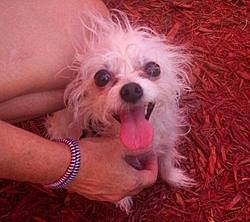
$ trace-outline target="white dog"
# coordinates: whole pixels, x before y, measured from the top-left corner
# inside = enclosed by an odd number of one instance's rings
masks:
[[[48,120],[48,133],[51,139],[68,137],[77,140],[81,137],[83,129],[87,132],[95,132],[90,136],[119,136],[121,141],[129,148],[134,150],[149,147],[157,155],[160,175],[162,179],[175,186],[188,186],[193,183],[178,166],[179,161],[182,157],[176,149],[179,136],[183,134],[180,129],[184,124],[184,119],[178,104],[181,93],[189,89],[185,83],[187,76],[185,69],[189,63],[187,57],[179,47],[166,44],[164,37],[158,35],[148,28],[131,26],[126,16],[120,12],[114,11],[108,20],[93,14],[89,15],[90,26],[83,23],[89,35],[83,36],[85,46],[83,50],[78,50],[74,67],[77,67],[77,74],[75,78],[67,87],[65,94],[65,101],[67,108],[54,114]],[[118,203],[121,208],[128,212],[132,204],[132,197],[127,197]]]

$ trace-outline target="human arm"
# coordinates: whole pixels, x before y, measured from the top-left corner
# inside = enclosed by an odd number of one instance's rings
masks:
[[[124,159],[127,155],[132,156],[139,153],[133,153],[121,145],[118,139],[90,138],[78,141],[82,155],[82,162],[79,173],[73,182],[66,187],[68,190],[76,192],[90,199],[104,201],[110,201],[115,202],[126,196],[135,194],[139,192],[144,188],[154,183],[157,176],[157,162],[154,156],[149,159],[144,170],[139,171],[130,166]],[[50,141],[16,127],[4,122],[0,121],[0,178],[7,179],[45,184],[52,183],[61,177],[64,173],[70,162],[70,152],[67,146],[63,144]]]
[[[0,119],[10,123],[14,123],[42,116],[51,113],[55,112],[65,107],[63,100],[63,96],[64,90],[60,89],[55,90],[40,92],[33,93],[16,97],[10,100],[0,103]]]
[[[48,140],[46,140],[36,135],[11,125],[0,120],[0,178],[21,181],[33,182],[38,183],[48,183],[59,178],[63,174],[69,163],[70,157],[70,151],[64,148],[63,144],[54,143]]]
[[[48,114],[64,107],[62,96],[62,92],[67,84],[74,78],[74,72],[70,67],[75,57],[76,49],[84,46],[82,35],[83,26],[80,19],[81,13],[85,10],[89,10],[106,16],[109,12],[101,0],[56,0],[52,1],[46,0],[42,1],[36,0],[31,1],[25,0],[21,2],[16,0],[10,1],[0,1],[0,119],[12,122],[19,121],[29,117]],[[61,95],[57,94],[61,89]],[[39,112],[36,108],[40,109]]]

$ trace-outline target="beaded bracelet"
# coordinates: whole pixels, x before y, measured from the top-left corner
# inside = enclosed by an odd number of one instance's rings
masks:
[[[45,188],[55,189],[59,189],[63,188],[73,181],[75,178],[80,168],[81,161],[81,157],[80,150],[78,145],[74,140],[67,138],[63,139],[58,139],[53,141],[64,143],[70,148],[71,156],[71,161],[66,171],[63,176],[56,181],[50,184],[44,185]]]

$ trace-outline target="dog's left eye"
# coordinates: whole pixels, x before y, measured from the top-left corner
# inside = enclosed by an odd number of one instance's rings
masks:
[[[111,76],[109,72],[105,70],[99,70],[95,75],[94,77],[95,83],[98,87],[103,87],[111,80]]]
[[[144,70],[146,74],[150,77],[157,77],[159,76],[161,72],[160,67],[157,63],[153,62],[149,62],[144,66]]]

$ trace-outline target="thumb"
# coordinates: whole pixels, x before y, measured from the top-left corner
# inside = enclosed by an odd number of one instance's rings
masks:
[[[137,171],[138,175],[138,176],[141,180],[143,187],[147,187],[150,186],[156,182],[158,173],[158,165],[157,158],[155,154],[151,154],[153,155],[150,155],[148,159],[147,159],[143,170]]]

